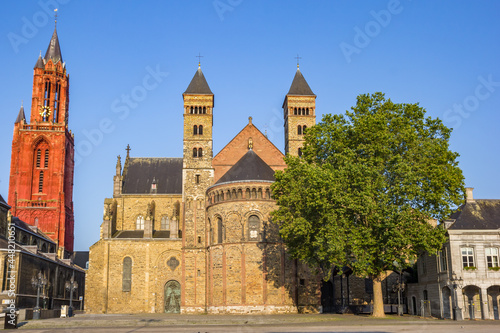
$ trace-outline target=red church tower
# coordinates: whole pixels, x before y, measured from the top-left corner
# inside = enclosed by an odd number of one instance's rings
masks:
[[[59,256],[66,258],[73,251],[74,235],[74,224],[73,201],[74,143],[73,134],[68,130],[69,96],[69,76],[62,58],[57,32],[55,28],[44,58],[40,55],[34,67],[34,73],[32,99],[29,124],[26,120],[23,106],[20,110],[14,125],[8,202],[12,209],[13,214],[29,224],[37,227],[59,244]]]

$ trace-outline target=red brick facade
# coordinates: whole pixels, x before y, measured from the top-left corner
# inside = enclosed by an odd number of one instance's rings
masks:
[[[8,203],[12,206],[12,214],[32,225],[36,226],[58,243],[60,250],[59,254],[63,255],[64,251],[73,251],[74,237],[73,233],[74,225],[73,202],[74,143],[73,134],[68,130],[69,78],[61,58],[56,32],[55,31],[45,58],[40,56],[34,69],[32,101],[29,124],[24,118],[23,109],[14,126]],[[60,58],[54,57],[54,45]]]

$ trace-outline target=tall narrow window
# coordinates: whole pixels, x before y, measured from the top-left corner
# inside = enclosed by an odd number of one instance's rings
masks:
[[[163,230],[170,230],[170,222],[168,216],[162,216],[161,221],[160,229]]]
[[[195,176],[195,180],[196,184],[199,184],[200,182],[200,175],[198,174],[196,175]]]
[[[254,215],[253,215],[249,217],[248,222],[248,239],[251,241],[258,241],[259,239],[260,224],[260,220],[258,216]]]
[[[198,129],[198,133],[199,135],[203,135],[203,126],[201,125],[199,125]]]
[[[203,107],[203,114],[206,114],[206,107]]]
[[[447,260],[448,262],[446,248],[443,248],[442,251],[439,252],[440,266],[441,271],[446,271],[448,270],[447,265]]]
[[[123,261],[123,265],[122,284],[122,291],[126,292],[130,292],[131,291],[132,273],[132,259],[129,257],[125,257]]]
[[[44,171],[40,171],[39,177],[39,181],[38,192],[41,193],[43,192],[43,183],[44,175]]]
[[[49,156],[49,150],[45,150],[44,163],[44,168],[48,168]]]
[[[294,115],[297,115],[297,108],[294,108]]]
[[[302,134],[304,134],[307,127],[306,125],[303,125],[302,130]]]
[[[197,154],[198,151],[197,148],[193,148],[193,157],[197,158],[195,157],[199,156]]]
[[[198,133],[198,127],[199,126],[195,125],[193,127],[193,135],[197,135]]]
[[[462,259],[463,263],[463,267],[474,267],[474,252],[473,248],[467,247],[463,247],[465,248],[461,248]]]
[[[218,239],[218,243],[222,243],[223,241],[223,226],[222,219],[220,217],[217,219]]]
[[[41,165],[41,151],[39,148],[37,151],[36,166],[38,169]]]
[[[136,220],[136,229],[139,230],[144,230],[144,217],[141,215],[139,215]]]
[[[486,248],[486,252],[487,266],[488,268],[493,267],[491,268],[498,267],[499,267],[499,257],[498,248]]]
[[[190,114],[193,114],[193,106],[191,106],[190,109]]]
[[[300,125],[298,125],[297,132],[298,135],[302,135],[302,126]]]
[[[309,115],[309,108],[306,108],[306,115]]]
[[[198,157],[202,157],[202,148],[198,148]]]

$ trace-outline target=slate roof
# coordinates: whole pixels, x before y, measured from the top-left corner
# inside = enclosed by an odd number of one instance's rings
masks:
[[[267,181],[274,181],[274,170],[270,167],[252,150],[248,150],[248,152],[221,177],[215,184],[219,184],[227,182],[238,181],[260,180]]]
[[[468,202],[463,205],[454,213],[449,218],[456,220],[455,223],[448,229],[456,230],[487,229],[491,230],[500,229],[500,200],[475,199],[475,202]]]
[[[122,194],[147,194],[151,193],[151,184],[154,178],[157,185],[156,193],[161,194],[182,194],[182,176],[183,158],[130,158],[128,164],[127,170],[124,174]]]
[[[190,83],[184,94],[204,94],[213,95],[205,78],[202,71],[201,72],[201,68],[198,68],[198,69]]]
[[[35,68],[45,68],[45,65],[41,56],[41,54],[40,54],[34,67]]]
[[[59,61],[63,62],[62,56],[61,52],[57,33],[56,28],[55,28],[51,39],[44,58],[46,62],[47,61],[51,58],[55,65]]]
[[[88,261],[89,263],[89,251],[75,251],[72,256],[73,258],[73,263],[84,269],[86,269],[86,265]]]
[[[22,105],[19,111],[18,115],[15,121],[15,123],[20,123],[21,121],[26,119],[25,117],[24,108]]]
[[[144,232],[143,230],[122,230],[124,231],[120,231],[113,237],[118,238],[143,238]]]
[[[0,204],[4,204],[7,205],[6,201],[5,201],[1,195],[0,196]]]
[[[315,96],[299,69],[297,69],[297,71],[293,80],[291,86],[287,95],[299,95],[303,96],[308,95]]]

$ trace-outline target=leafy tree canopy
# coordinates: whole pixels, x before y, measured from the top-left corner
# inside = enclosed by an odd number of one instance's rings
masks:
[[[377,279],[385,270],[406,266],[422,252],[434,253],[440,249],[445,240],[445,229],[432,227],[430,219],[442,220],[450,214],[452,208],[463,202],[464,184],[463,176],[457,162],[458,154],[449,150],[450,130],[438,119],[425,118],[425,110],[417,104],[395,104],[381,93],[358,95],[356,106],[344,115],[325,115],[319,124],[307,129],[302,157],[286,156],[287,170],[276,172],[276,181],[271,189],[279,207],[273,214],[273,220],[280,222],[280,232],[292,256],[329,272],[333,266],[349,266],[356,275]]]

